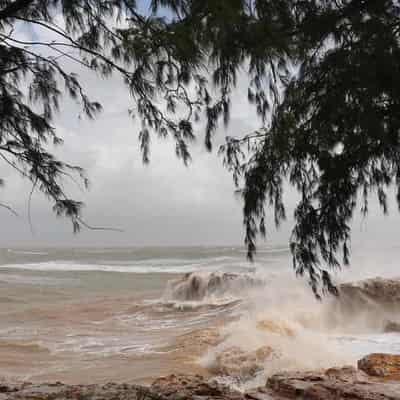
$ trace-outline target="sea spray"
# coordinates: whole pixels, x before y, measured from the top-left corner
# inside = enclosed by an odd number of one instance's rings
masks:
[[[324,330],[327,305],[316,300],[302,281],[291,280],[281,276],[273,279],[270,276],[265,285],[254,289],[243,306],[240,317],[223,328],[221,334],[226,338],[219,345],[211,349],[200,359],[200,363],[213,371],[226,372],[229,376],[225,375],[223,379],[231,379],[235,385],[247,387],[256,386],[268,376],[280,370],[297,369],[314,369],[355,362],[355,358],[342,354],[340,350],[340,346],[328,336]],[[236,364],[241,361],[245,367],[241,370]],[[256,354],[264,351],[265,357],[257,357]]]
[[[373,342],[368,334],[381,334],[385,331],[384,322],[390,318],[399,322],[400,312],[399,302],[400,290],[400,280],[391,280],[377,279],[355,284],[343,284],[339,286],[341,295],[337,297],[327,296],[321,301],[317,301],[303,281],[290,279],[282,274],[264,278],[264,287],[256,287],[247,292],[247,300],[243,302],[239,318],[233,321],[221,330],[221,335],[224,339],[217,345],[207,351],[198,362],[216,374],[225,382],[229,382],[238,388],[249,388],[263,383],[268,376],[283,370],[307,370],[332,367],[334,365],[355,365],[356,360],[360,355],[360,349]],[[344,345],[349,333],[354,333],[352,351]],[[375,344],[385,344],[385,339],[375,340]],[[397,326],[395,321],[389,326]],[[260,352],[266,356],[259,358]]]

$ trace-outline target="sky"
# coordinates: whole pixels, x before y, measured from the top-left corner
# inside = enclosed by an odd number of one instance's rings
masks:
[[[153,245],[170,246],[191,245],[237,245],[243,243],[241,202],[234,194],[234,186],[230,174],[223,168],[221,158],[214,152],[208,154],[203,145],[203,131],[197,131],[198,139],[192,148],[193,161],[187,168],[176,158],[172,141],[164,140],[153,140],[151,148],[151,163],[143,166],[137,138],[140,125],[127,114],[133,103],[119,77],[103,81],[76,64],[70,66],[79,76],[91,98],[101,102],[105,110],[93,122],[80,117],[78,108],[69,101],[65,101],[55,121],[56,130],[66,143],[56,151],[62,159],[84,167],[90,179],[90,191],[81,191],[74,187],[69,187],[75,197],[85,202],[84,219],[92,225],[120,228],[123,232],[97,231],[84,231],[77,235],[72,234],[70,221],[56,218],[51,210],[51,204],[39,193],[34,193],[31,205],[32,228],[28,220],[28,199],[31,186],[7,166],[0,163],[1,176],[5,181],[5,187],[0,189],[0,201],[11,205],[19,214],[17,218],[1,208],[0,247],[25,246],[133,246]],[[400,218],[392,203],[390,217],[383,217],[372,203],[370,219],[363,221],[357,219],[354,224],[354,241],[360,248],[382,242],[396,244]],[[225,135],[238,135],[247,133],[261,126],[253,110],[247,103],[246,81],[242,78],[233,97],[230,123],[227,129],[221,128],[216,133],[216,144],[221,143]],[[278,232],[270,226],[268,244],[286,244],[288,239],[291,225],[290,219]],[[290,215],[297,198],[292,191],[288,189],[287,202]],[[20,36],[33,37],[39,33],[22,29]]]

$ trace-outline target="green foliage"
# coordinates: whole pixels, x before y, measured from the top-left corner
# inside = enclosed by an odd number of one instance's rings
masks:
[[[232,141],[225,147],[228,165],[244,177],[244,219],[249,256],[253,256],[257,233],[265,234],[265,202],[274,208],[276,225],[286,216],[283,200],[283,186],[287,181],[296,188],[301,196],[294,213],[295,225],[292,232],[290,245],[295,271],[300,275],[307,273],[315,295],[320,296],[320,282],[324,291],[337,292],[325,267],[336,268],[349,263],[350,223],[357,204],[357,198],[361,197],[363,214],[368,212],[368,196],[375,191],[384,212],[387,213],[386,190],[390,183],[400,183],[399,122],[399,86],[398,70],[400,66],[399,32],[400,28],[400,9],[395,1],[344,1],[340,2],[318,2],[311,8],[309,3],[301,13],[297,23],[302,35],[298,54],[305,52],[297,62],[298,70],[284,87],[284,99],[272,114],[271,124],[255,136],[259,143],[249,161],[243,165],[232,161]]]
[[[101,108],[99,103],[91,101],[75,75],[67,69],[65,61],[76,63],[105,77],[117,74],[122,77],[133,99],[132,116],[140,119],[142,126],[139,136],[144,162],[149,162],[151,136],[170,137],[176,142],[176,154],[186,165],[190,160],[190,145],[196,135],[193,123],[205,119],[204,142],[207,149],[212,150],[213,136],[220,123],[228,125],[233,91],[240,72],[246,71],[249,79],[247,99],[256,109],[264,128],[245,137],[228,137],[220,152],[243,197],[245,236],[249,258],[254,256],[258,234],[266,235],[266,207],[272,209],[277,226],[286,217],[283,189],[289,182],[301,195],[294,213],[295,222],[290,243],[296,274],[306,274],[316,295],[326,290],[337,293],[328,271],[349,262],[350,221],[361,197],[363,213],[367,212],[369,194],[376,192],[380,203],[386,213],[386,188],[393,182],[400,188],[399,150],[400,48],[400,8],[396,1],[376,0],[302,0],[152,0],[148,14],[140,14],[135,0],[0,0],[0,157],[16,168],[53,201],[55,213],[71,218],[75,231],[85,224],[80,214],[82,204],[67,197],[62,188],[63,178],[77,173],[87,182],[81,169],[55,159],[47,147],[49,142],[61,143],[52,125],[53,113],[58,111],[61,97],[65,94],[78,102],[87,116],[93,118]],[[14,30],[26,24],[51,34],[54,40],[22,42]],[[400,190],[397,199],[400,205]]]

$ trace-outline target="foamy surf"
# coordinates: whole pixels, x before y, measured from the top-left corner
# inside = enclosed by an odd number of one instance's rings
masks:
[[[224,269],[218,262],[218,260],[212,260],[212,262],[194,262],[191,260],[188,262],[169,260],[164,262],[157,260],[157,262],[149,260],[134,262],[127,262],[123,264],[118,262],[103,264],[101,260],[95,263],[90,263],[84,264],[71,261],[56,260],[46,262],[34,263],[12,264],[4,264],[0,265],[0,269],[11,270],[25,270],[55,272],[71,272],[76,271],[125,273],[148,274],[154,273],[163,274],[180,274],[189,273],[200,270],[203,271],[219,271]],[[250,271],[254,270],[254,266],[238,265],[235,269],[241,271]],[[226,264],[226,270],[229,270],[229,264]]]

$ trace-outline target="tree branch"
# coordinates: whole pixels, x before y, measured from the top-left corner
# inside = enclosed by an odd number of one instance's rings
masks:
[[[15,17],[14,14],[17,13],[23,9],[28,7],[30,4],[34,2],[34,0],[16,0],[0,11],[0,19],[13,18]]]
[[[0,207],[3,208],[4,208],[11,212],[14,216],[19,217],[19,214],[11,207],[3,203],[0,203]]]

